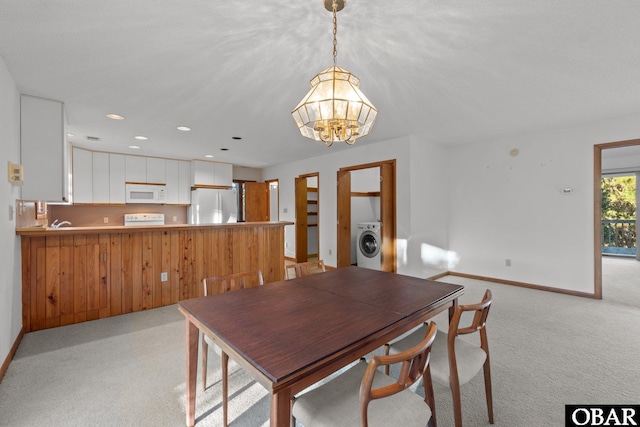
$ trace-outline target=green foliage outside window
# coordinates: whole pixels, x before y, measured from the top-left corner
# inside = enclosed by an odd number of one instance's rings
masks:
[[[602,178],[601,182],[602,198],[602,239],[603,253],[635,254],[636,248],[636,176],[620,176],[616,177]]]
[[[636,181],[635,176],[623,176],[619,177],[603,178],[601,182],[602,194],[602,219],[636,219]]]

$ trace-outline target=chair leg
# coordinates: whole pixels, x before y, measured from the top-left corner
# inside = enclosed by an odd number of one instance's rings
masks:
[[[391,345],[387,343],[384,346],[385,349],[384,352],[385,355],[389,355]],[[384,370],[385,375],[389,375],[389,365],[385,365]]]
[[[454,416],[455,427],[462,427],[462,418],[461,401],[460,388],[458,376],[454,365],[454,369],[450,369],[450,377],[449,379],[452,396]]]
[[[431,418],[429,422],[429,427],[437,427],[437,420],[435,402],[435,397],[434,393],[431,373],[429,364],[427,367],[423,375],[422,379],[425,397],[425,401],[431,410],[432,414]]]
[[[223,422],[223,427],[228,427],[228,355],[222,350],[221,356],[222,380],[222,384]]]
[[[494,424],[494,419],[492,397],[492,387],[491,383],[490,362],[487,354],[487,358],[484,364],[484,371],[485,389],[487,405],[488,415],[489,420],[490,424]]]
[[[201,333],[201,350],[202,348],[201,361],[202,390],[204,391],[206,390],[207,368],[208,349],[208,345],[204,337],[204,334]]]

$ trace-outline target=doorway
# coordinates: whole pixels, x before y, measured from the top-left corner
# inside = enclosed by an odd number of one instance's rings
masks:
[[[640,159],[640,139],[602,144],[594,145],[594,276],[594,297],[598,299],[603,299],[603,277],[611,277],[608,270],[606,276],[603,275],[603,245],[605,237],[605,228],[611,228],[609,224],[603,224],[603,183],[602,179],[603,175],[603,157],[615,152],[610,150],[624,150],[625,158],[630,159],[632,153],[637,153]],[[606,170],[611,173],[615,172],[614,167],[615,162],[607,161]],[[629,164],[621,166],[619,172],[624,168],[628,172],[635,168]],[[640,176],[640,162],[634,166]],[[607,268],[616,268],[612,263],[608,263]],[[640,255],[638,255],[636,249],[636,256],[640,261]],[[636,196],[636,208],[638,203]],[[635,232],[635,220],[634,222],[634,234]],[[640,265],[639,261],[634,263]]]
[[[338,218],[337,243],[337,268],[352,265],[352,197],[361,197],[360,192],[352,192],[352,172],[365,169],[379,168],[379,175],[380,235],[382,240],[381,251],[381,267],[382,271],[397,272],[396,249],[396,160],[385,161],[342,168],[337,172],[338,190],[337,198]],[[373,194],[366,194],[367,198]]]
[[[295,180],[295,197],[296,215],[295,230],[296,262],[305,262],[309,260],[319,258],[319,217],[320,209],[319,186],[319,173],[315,172],[298,176]]]
[[[279,179],[274,179],[272,180],[268,180],[266,181],[268,188],[268,208],[269,212],[268,221],[279,221]]]

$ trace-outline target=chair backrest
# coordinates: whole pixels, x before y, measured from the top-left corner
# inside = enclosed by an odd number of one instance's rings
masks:
[[[480,334],[481,347],[488,353],[488,345],[486,333],[486,322],[492,302],[492,292],[487,288],[481,302],[476,304],[458,305],[455,310],[450,322],[448,336],[449,355],[454,349],[455,338],[459,335],[464,335],[479,332]],[[474,312],[473,317],[470,324],[465,326],[460,326],[461,317],[464,312]]]
[[[205,296],[228,292],[251,287],[263,285],[263,277],[260,269],[256,271],[236,273],[228,275],[212,277],[203,279],[204,293]]]
[[[432,321],[428,328],[424,339],[417,345],[402,352],[390,355],[378,356],[373,356],[370,360],[360,387],[360,417],[363,426],[368,425],[367,410],[370,401],[390,396],[400,392],[408,388],[424,376],[423,381],[425,400],[429,405],[431,410],[434,411],[434,398],[429,364],[430,351],[437,332],[437,325]],[[374,389],[372,387],[376,373],[380,374],[377,367],[401,363],[400,371],[396,383]]]
[[[300,277],[322,272],[326,272],[325,267],[323,260],[319,260],[315,261],[310,261],[292,264],[288,264],[286,267],[286,273],[287,279],[291,279],[296,277]]]

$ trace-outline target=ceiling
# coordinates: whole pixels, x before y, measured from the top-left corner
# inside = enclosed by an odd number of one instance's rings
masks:
[[[0,54],[22,93],[65,102],[70,142],[77,146],[106,151],[188,159],[214,154],[216,160],[252,167],[265,167],[352,148],[338,142],[330,148],[300,136],[290,113],[308,90],[309,79],[332,64],[332,19],[321,0],[204,1],[152,0],[121,1],[85,0],[0,0]],[[640,112],[640,3],[636,0],[482,0],[407,0],[403,1],[349,0],[344,10],[338,13],[338,64],[360,78],[362,91],[380,111],[370,135],[356,142],[356,147],[411,134],[443,145],[469,143]],[[126,116],[120,121],[105,118],[109,112]],[[180,124],[193,128],[190,133],[176,130]],[[148,136],[147,142],[133,139],[134,135]],[[99,137],[99,142],[88,141],[86,136]],[[127,148],[136,143],[140,150]]]

